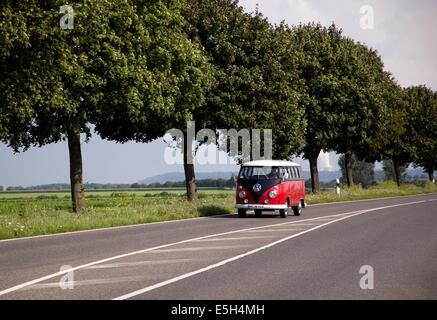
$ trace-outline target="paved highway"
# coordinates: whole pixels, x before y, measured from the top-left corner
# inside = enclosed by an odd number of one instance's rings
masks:
[[[267,214],[260,218],[250,215],[245,220],[229,215],[70,233],[21,239],[0,241],[0,299],[236,299],[437,299],[437,194],[424,195],[308,206],[300,217],[291,216],[281,220],[277,215]]]

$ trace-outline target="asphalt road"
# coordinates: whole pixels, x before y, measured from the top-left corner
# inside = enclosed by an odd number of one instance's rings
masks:
[[[437,194],[424,195],[308,206],[300,217],[291,216],[286,219],[268,213],[259,218],[249,214],[245,220],[229,215],[97,230],[13,240],[0,241],[0,299],[265,299],[437,299]]]

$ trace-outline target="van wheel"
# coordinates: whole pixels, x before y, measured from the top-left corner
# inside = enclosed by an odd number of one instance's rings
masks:
[[[261,217],[262,213],[262,210],[257,209],[256,211],[255,209],[255,216],[257,217]]]
[[[282,218],[286,218],[288,216],[290,209],[288,199],[287,201],[287,209],[280,209],[279,211],[281,219]]]
[[[246,209],[238,209],[238,217],[242,218],[246,217]]]
[[[300,200],[298,206],[293,207],[294,215],[296,216],[300,216],[302,212],[302,203]]]

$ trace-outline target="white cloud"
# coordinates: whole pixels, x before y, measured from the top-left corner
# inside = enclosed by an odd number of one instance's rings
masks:
[[[318,169],[322,171],[327,170],[327,171],[331,171],[333,170],[333,166],[331,165],[330,158],[330,154],[322,151],[319,156],[318,161]]]

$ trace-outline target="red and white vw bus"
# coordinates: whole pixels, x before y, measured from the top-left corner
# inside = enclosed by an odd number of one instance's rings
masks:
[[[285,219],[293,210],[294,215],[299,216],[306,205],[305,200],[305,185],[302,168],[299,164],[287,161],[265,160],[244,163],[240,170],[237,182],[236,197],[236,206],[239,217],[245,217],[247,210],[255,210],[255,215],[260,216],[263,211],[270,211],[279,210],[280,216]]]

